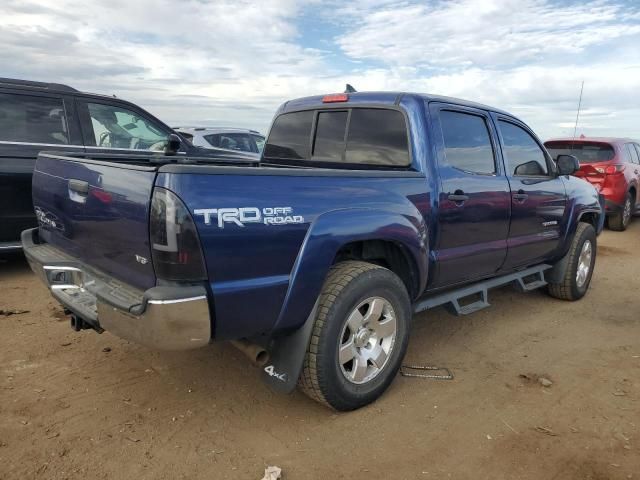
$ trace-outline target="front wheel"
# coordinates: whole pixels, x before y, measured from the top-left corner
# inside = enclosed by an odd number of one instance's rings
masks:
[[[312,335],[305,358],[299,385],[308,396],[334,409],[342,411],[352,410],[371,403],[385,391],[396,375],[407,348],[411,315],[410,300],[406,289],[399,277],[389,270],[380,266],[360,261],[345,261],[331,268],[320,296]]]
[[[597,244],[596,241],[596,233],[594,227],[590,224],[581,222],[579,223],[570,248],[567,254],[568,257],[562,277],[560,282],[548,284],[548,293],[552,296],[556,298],[573,301],[583,297],[589,287],[595,265]]]

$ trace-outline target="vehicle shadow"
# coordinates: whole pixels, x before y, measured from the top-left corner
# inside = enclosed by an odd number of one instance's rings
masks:
[[[24,255],[21,253],[0,254],[0,281],[7,280],[17,274],[21,274],[29,272],[30,270],[28,263]]]

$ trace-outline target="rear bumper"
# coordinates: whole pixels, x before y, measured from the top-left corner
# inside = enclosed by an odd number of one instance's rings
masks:
[[[0,254],[21,251],[22,249],[22,244],[19,242],[0,242]]]
[[[211,321],[206,289],[202,286],[154,287],[144,291],[138,290],[81,263],[52,245],[40,242],[37,228],[22,232],[22,248],[31,268],[49,289],[52,295],[68,310],[96,328],[106,330],[120,337],[152,348],[164,350],[184,350],[206,346],[211,341]]]

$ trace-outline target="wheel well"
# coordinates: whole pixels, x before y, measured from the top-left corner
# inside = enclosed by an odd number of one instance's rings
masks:
[[[582,215],[578,221],[583,222],[591,224],[597,232],[598,224],[598,214],[597,214],[593,212],[587,212]]]
[[[367,240],[349,243],[341,247],[334,259],[334,264],[346,260],[361,260],[376,264],[387,268],[396,274],[402,280],[406,287],[410,297],[415,298],[418,283],[417,272],[405,248],[399,244],[392,241],[378,240]]]
[[[629,190],[629,194],[630,192],[633,199],[633,201],[635,201],[637,192],[635,186],[631,186]]]

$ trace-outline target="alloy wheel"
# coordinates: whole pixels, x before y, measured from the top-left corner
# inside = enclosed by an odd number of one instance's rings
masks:
[[[393,307],[389,301],[381,297],[371,297],[360,303],[349,315],[343,327],[339,342],[338,355],[338,361],[342,373],[347,380],[356,384],[362,384],[370,381],[382,371],[390,357],[395,341],[397,330],[397,320]]]

